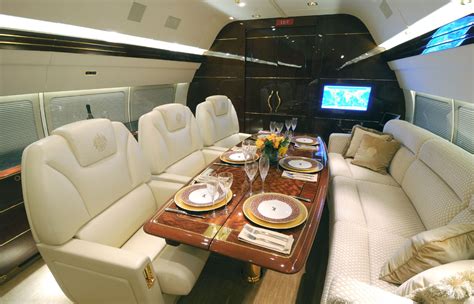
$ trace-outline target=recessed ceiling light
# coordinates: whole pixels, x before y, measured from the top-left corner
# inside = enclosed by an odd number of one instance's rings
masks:
[[[230,21],[231,20],[233,20],[236,19],[232,16],[229,16]]]
[[[256,13],[257,14],[252,14],[252,17],[255,18],[259,18],[262,16],[260,14]]]
[[[319,4],[315,1],[310,1],[306,3],[308,4],[306,5],[311,6],[316,6]]]
[[[246,6],[246,3],[244,2],[239,1],[241,0],[235,0],[235,2],[239,7],[243,7]]]

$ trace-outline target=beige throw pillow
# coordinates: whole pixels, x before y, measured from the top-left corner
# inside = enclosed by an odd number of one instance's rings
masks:
[[[400,143],[396,140],[392,140],[388,141],[379,137],[375,137],[371,135],[364,134],[360,145],[351,163],[355,165],[361,166],[383,174],[387,174],[387,169],[393,157],[400,147]]]
[[[474,258],[474,224],[453,224],[422,232],[414,236],[405,242],[404,246],[400,249],[382,266],[379,279],[396,284],[401,284],[415,275],[427,269],[455,261]]]
[[[373,129],[363,127],[359,125],[355,125],[352,129],[351,137],[350,142],[345,151],[343,154],[345,158],[354,157],[359,147],[362,140],[362,136],[365,134],[373,135],[371,136],[382,138],[386,140],[389,140],[393,138],[392,135],[383,133]]]
[[[414,276],[405,282],[397,288],[396,293],[401,296],[407,296],[419,289],[427,288],[428,287],[439,283],[443,280],[468,270],[472,271],[474,274],[474,260],[460,260],[428,269]]]

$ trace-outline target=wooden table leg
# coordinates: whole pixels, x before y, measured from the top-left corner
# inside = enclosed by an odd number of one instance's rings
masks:
[[[246,263],[243,270],[243,274],[246,281],[250,283],[255,283],[259,282],[261,277],[262,271],[261,267],[257,265],[250,263]]]

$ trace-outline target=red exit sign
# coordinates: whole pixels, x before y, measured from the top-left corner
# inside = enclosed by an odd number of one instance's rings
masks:
[[[287,18],[285,19],[278,19],[276,20],[276,24],[277,28],[279,26],[290,26],[294,24],[294,18]]]

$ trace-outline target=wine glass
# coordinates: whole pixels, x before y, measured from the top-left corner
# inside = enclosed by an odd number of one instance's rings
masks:
[[[290,130],[292,124],[292,120],[290,119],[285,119],[285,126],[287,131],[291,131]]]
[[[258,168],[258,163],[256,162],[246,162],[244,166],[245,171],[247,176],[249,180],[249,185],[250,189],[249,192],[249,196],[253,195],[252,186],[253,181],[256,175]]]
[[[295,117],[291,120],[292,122],[291,123],[293,132],[295,131],[297,124],[297,120],[299,120]]]
[[[232,185],[233,181],[233,174],[229,172],[222,172],[217,174],[218,177],[219,185],[223,192],[226,200],[227,201],[227,196],[230,189]],[[227,211],[227,203],[226,203],[225,207]]]
[[[284,126],[283,122],[276,122],[275,127],[276,125],[276,130],[277,134],[281,134],[282,131]]]
[[[274,121],[270,121],[270,126],[269,124],[270,132],[271,133],[275,133],[276,129],[276,125],[275,127],[276,122]]]
[[[207,191],[210,196],[211,196],[212,206],[214,206],[215,202],[216,194],[218,193],[219,187],[219,181],[216,175],[209,175],[208,177],[207,175],[205,182]],[[214,208],[212,215],[214,218],[216,215],[215,210]]]
[[[259,170],[260,176],[262,180],[262,191],[260,192],[264,193],[264,186],[265,180],[269,170],[269,159],[267,155],[264,154],[260,157],[259,162]]]

